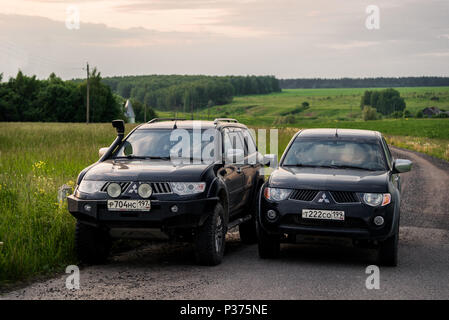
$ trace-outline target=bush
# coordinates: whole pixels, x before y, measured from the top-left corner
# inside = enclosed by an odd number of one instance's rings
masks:
[[[416,118],[423,118],[424,114],[423,114],[422,110],[418,111],[416,114]]]
[[[412,113],[408,110],[405,110],[403,115],[406,119],[407,118],[413,117]]]
[[[404,115],[402,111],[396,111],[394,112],[390,115],[392,119],[393,118],[402,118]]]
[[[365,106],[362,112],[363,121],[364,120],[366,121],[371,120],[376,120],[378,119],[378,115],[376,109],[368,106]]]
[[[443,112],[444,113],[439,113],[439,114],[434,116],[434,118],[448,118],[449,116],[448,114]]]
[[[292,124],[296,122],[296,119],[294,115],[288,115],[286,116],[282,116],[277,118],[274,123],[276,125]]]
[[[302,103],[302,107],[305,109],[306,109],[310,106],[309,102],[306,101]]]

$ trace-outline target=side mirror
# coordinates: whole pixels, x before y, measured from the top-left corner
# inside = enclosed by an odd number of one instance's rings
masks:
[[[107,152],[109,148],[107,147],[102,147],[104,148],[100,148],[99,151],[99,156],[100,158]]]
[[[228,163],[243,163],[244,155],[244,154],[243,150],[239,149],[230,149],[225,152],[225,161]]]
[[[398,173],[402,173],[410,171],[412,167],[412,163],[410,160],[402,159],[396,159],[393,164],[393,170]]]
[[[267,154],[263,156],[263,163],[264,165],[272,167],[276,167],[277,165],[277,155],[273,154]]]

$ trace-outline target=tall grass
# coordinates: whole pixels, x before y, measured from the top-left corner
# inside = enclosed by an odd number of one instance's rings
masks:
[[[58,188],[64,184],[74,186],[77,175],[83,168],[97,160],[98,149],[103,146],[108,146],[114,138],[115,132],[110,124],[84,124],[0,123],[0,241],[3,245],[0,249],[0,283],[29,277],[57,269],[75,261],[73,250],[74,220],[67,212],[66,203],[58,204],[57,195]]]

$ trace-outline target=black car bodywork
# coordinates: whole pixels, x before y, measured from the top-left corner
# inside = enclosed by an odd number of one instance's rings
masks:
[[[254,149],[248,148],[248,143],[255,147],[255,143],[249,136],[247,127],[231,119],[218,119],[214,121],[191,121],[154,119],[148,123],[138,126],[124,138],[124,122],[114,121],[113,125],[117,130],[118,136],[112,145],[107,149],[98,162],[86,168],[78,175],[76,192],[68,198],[69,212],[78,220],[76,242],[78,257],[85,262],[92,263],[104,261],[107,256],[112,238],[160,238],[192,242],[196,244],[196,255],[199,263],[212,265],[220,263],[224,250],[224,238],[228,229],[240,224],[241,239],[247,242],[255,242],[257,238],[255,227],[255,211],[258,192],[265,179],[259,172],[261,165],[261,155]],[[218,149],[216,161],[208,163],[174,163],[166,157],[149,157],[117,156],[119,151],[133,135],[144,135],[154,131],[191,130],[200,126],[203,130],[208,129],[215,133],[214,140]],[[141,211],[121,209],[117,211],[111,211],[107,204],[113,206],[111,199],[118,200],[150,201],[151,209]],[[235,149],[243,148],[243,164],[222,160],[229,148],[224,142],[229,135],[233,136],[231,147]],[[181,185],[188,187],[204,185],[204,191],[194,194],[179,195],[173,186]],[[148,199],[144,199],[137,191],[142,183],[151,186],[152,193]],[[118,184],[120,188],[120,195],[112,199],[107,188],[110,183]],[[83,181],[95,187],[92,193],[82,192],[79,186]]]
[[[401,188],[399,173],[409,171],[412,164],[407,160],[394,160],[386,142],[379,132],[360,130],[311,129],[300,131],[294,136],[281,159],[279,167],[273,172],[261,191],[258,220],[259,234],[259,252],[262,257],[273,257],[279,253],[279,242],[286,238],[293,239],[298,235],[344,237],[353,239],[355,243],[374,245],[380,248],[382,259],[385,264],[395,265],[397,261],[397,234],[399,229]],[[322,141],[357,143],[369,143],[378,147],[381,152],[385,167],[374,170],[354,167],[310,165],[286,165],[285,158],[295,141],[310,141],[315,144]],[[388,204],[375,206],[366,204],[363,197],[365,193],[387,195],[382,198],[390,197]],[[269,200],[268,188],[283,188],[288,196],[280,201]],[[334,211],[334,216],[330,215],[329,211]],[[340,219],[338,213],[343,212]]]

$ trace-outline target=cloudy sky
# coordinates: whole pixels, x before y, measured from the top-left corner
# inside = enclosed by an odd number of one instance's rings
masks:
[[[416,76],[423,75],[449,76],[449,0],[180,0],[0,0],[0,73],[4,73],[4,80],[19,70],[45,79],[52,71],[65,79],[84,77],[83,67],[87,61],[104,75],[167,74],[208,74],[215,75],[238,74],[271,74],[281,78],[324,77]],[[368,29],[365,24],[369,14],[365,11],[370,4],[379,7],[379,29]],[[79,12],[79,30],[75,21]]]

